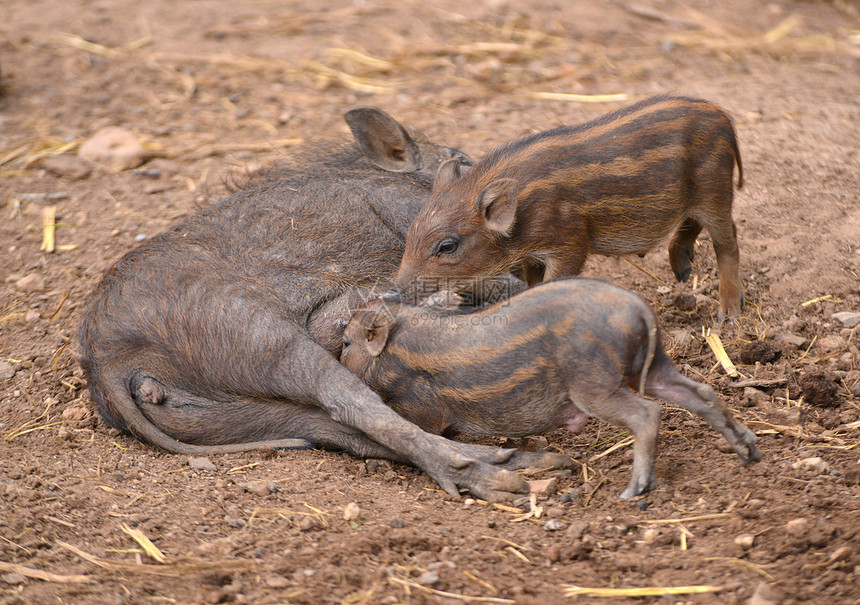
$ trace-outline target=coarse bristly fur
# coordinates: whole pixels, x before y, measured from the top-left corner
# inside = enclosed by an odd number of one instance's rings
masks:
[[[534,463],[535,456],[488,447],[454,443],[423,432],[391,411],[372,391],[338,363],[342,331],[351,312],[371,296],[385,293],[401,256],[408,227],[429,192],[430,181],[441,161],[454,157],[467,160],[461,152],[413,137],[391,117],[375,108],[358,108],[345,114],[356,141],[351,147],[316,149],[295,166],[262,175],[242,190],[204,209],[140,244],[109,269],[92,295],[77,335],[90,392],[106,422],[156,446],[176,453],[205,453],[247,450],[262,447],[331,447],[357,454],[412,462],[433,476],[448,492],[457,495],[457,484],[496,500],[528,488],[509,468]]]

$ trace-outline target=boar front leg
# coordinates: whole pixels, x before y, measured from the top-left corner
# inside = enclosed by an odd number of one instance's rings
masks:
[[[364,383],[335,360],[328,352],[309,340],[294,342],[289,355],[283,358],[274,378],[278,385],[278,397],[296,400],[314,400],[337,423],[357,429],[392,452],[394,459],[409,461],[432,477],[446,492],[455,497],[459,495],[458,487],[464,487],[477,496],[490,501],[509,500],[517,494],[528,493],[528,484],[504,466],[529,465],[533,457],[519,455],[517,451],[458,443],[425,432],[393,411]],[[541,460],[544,456],[538,455],[533,460]]]

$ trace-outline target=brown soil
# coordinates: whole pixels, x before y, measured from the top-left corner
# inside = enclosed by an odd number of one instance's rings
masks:
[[[843,328],[832,313],[860,310],[860,17],[853,1],[647,0],[632,3],[478,1],[255,1],[5,0],[0,21],[0,209],[0,436],[0,603],[568,603],[563,587],[717,586],[723,592],[676,597],[680,603],[745,603],[758,588],[759,603],[857,603],[860,598],[860,398],[860,331]],[[712,99],[733,113],[741,142],[746,182],[735,205],[748,307],[740,325],[722,328],[722,339],[743,377],[728,378],[701,337],[716,315],[715,266],[709,241],[703,237],[692,283],[675,285],[664,251],[636,261],[668,287],[620,259],[592,259],[587,270],[641,292],[659,310],[673,358],[686,373],[712,385],[759,436],[762,461],[742,469],[710,426],[678,409],[665,410],[657,465],[658,488],[636,503],[616,500],[630,473],[630,446],[595,457],[627,437],[595,420],[577,437],[559,431],[521,444],[563,450],[579,460],[574,472],[538,472],[536,479],[557,477],[555,492],[537,497],[540,515],[446,496],[414,468],[319,451],[213,456],[214,473],[110,431],[93,414],[72,342],[80,310],[103,271],[131,247],[220,194],[230,173],[278,161],[296,140],[348,133],[341,112],[356,105],[373,105],[477,157],[508,139],[557,125],[580,122],[621,105],[537,98],[534,92],[626,93],[632,101],[666,90]],[[112,173],[77,159],[76,148],[104,125],[131,129],[157,155],[138,171]],[[837,380],[825,407],[809,406],[799,379],[815,369],[816,382]],[[56,252],[40,252],[42,209],[57,206]],[[167,558],[164,564],[151,559],[122,527],[141,530]],[[358,519],[344,520],[344,508],[354,501],[361,509]],[[739,352],[756,339],[771,345],[748,350],[741,365]],[[768,601],[760,583],[768,583],[778,596]],[[667,597],[645,597],[637,602],[664,603]],[[581,603],[622,601],[579,597]]]

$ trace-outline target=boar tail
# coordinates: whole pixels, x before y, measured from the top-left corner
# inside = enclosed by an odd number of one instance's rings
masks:
[[[102,376],[101,385],[103,391],[101,395],[102,401],[112,403],[112,413],[121,418],[130,433],[140,440],[175,454],[202,455],[242,452],[266,448],[295,449],[307,449],[312,447],[311,443],[304,439],[277,439],[217,445],[197,445],[179,441],[168,435],[146,417],[140,409],[131,395],[127,386],[128,381],[119,376]]]
[[[655,313],[649,312],[644,317],[648,333],[648,340],[646,357],[642,369],[640,376],[639,396],[644,398],[647,376],[656,353],[657,346],[659,342],[659,337]]]

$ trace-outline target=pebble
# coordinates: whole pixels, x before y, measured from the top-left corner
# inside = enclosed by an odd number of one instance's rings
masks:
[[[431,570],[424,573],[416,579],[418,583],[424,586],[429,586],[435,584],[439,581],[439,574],[437,570]]]
[[[92,169],[89,164],[77,156],[70,154],[60,154],[46,159],[41,162],[42,167],[48,172],[55,176],[63,177],[67,177],[78,180],[87,178],[91,173]]]
[[[17,370],[13,364],[4,361],[0,361],[0,379],[4,380],[8,380],[13,378]]]
[[[852,328],[860,324],[860,313],[854,312],[839,312],[834,314],[831,316],[841,322],[844,327],[848,328]]]
[[[754,534],[744,533],[740,534],[734,538],[734,543],[740,546],[745,549],[751,548],[755,540]]]
[[[809,340],[805,337],[788,332],[784,332],[774,336],[774,341],[778,343],[783,343],[798,349],[807,347],[809,344]]]
[[[290,581],[285,577],[281,575],[268,575],[264,580],[267,587],[274,588],[285,588],[290,585]]]
[[[531,494],[552,495],[556,493],[558,482],[556,478],[551,478],[547,479],[528,481],[529,489]]]
[[[240,485],[243,489],[248,492],[262,497],[273,493],[277,490],[277,485],[272,481],[254,481],[241,484]]]
[[[645,511],[651,504],[651,502],[646,500],[640,500],[636,502],[635,507],[640,511]]]
[[[391,519],[390,524],[391,528],[399,529],[404,528],[406,525],[404,518],[396,517]]]
[[[767,583],[762,580],[757,586],[752,596],[747,600],[745,605],[778,605],[782,600],[781,595],[777,592]]]
[[[566,529],[567,525],[563,522],[556,519],[549,519],[544,525],[544,529],[547,531],[558,531]]]
[[[40,275],[36,273],[32,273],[18,279],[15,283],[16,288],[23,292],[29,293],[36,292],[43,290],[45,286],[44,278]]]
[[[143,147],[132,133],[119,127],[105,127],[96,132],[92,137],[81,145],[78,154],[80,158],[105,165],[112,171],[117,172],[137,167],[150,157],[149,152]]]
[[[344,521],[358,521],[361,515],[361,510],[358,504],[354,502],[351,502],[345,506],[343,514]]]
[[[27,579],[22,575],[18,573],[12,572],[11,573],[7,573],[0,576],[0,581],[10,585],[15,585],[24,583]]]
[[[188,463],[191,468],[198,470],[213,471],[213,472],[218,470],[208,457],[193,457],[188,459]]]
[[[24,320],[29,323],[36,321],[41,318],[41,313],[37,310],[31,309],[26,312]]]
[[[809,457],[800,460],[792,465],[793,468],[810,468],[816,471],[820,474],[824,474],[829,473],[830,468],[827,462],[819,457]]]
[[[808,520],[805,518],[797,518],[786,523],[785,528],[786,532],[795,537],[799,537],[805,534],[808,528]]]

